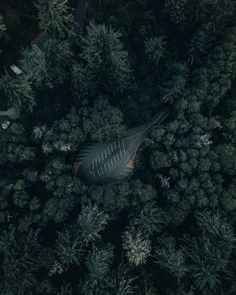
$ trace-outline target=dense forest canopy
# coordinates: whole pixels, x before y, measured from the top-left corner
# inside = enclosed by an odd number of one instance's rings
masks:
[[[0,112],[0,129],[0,294],[7,295],[79,295],[157,295],[236,294],[236,82],[236,0],[92,0],[88,1],[74,0],[0,0]],[[159,110],[167,105],[171,107],[173,113],[162,125],[155,127],[139,151],[133,176],[118,183],[90,185],[72,174],[72,165],[79,151],[90,141],[104,141],[124,136],[128,129],[145,123]],[[17,74],[9,68],[14,63],[23,73]]]

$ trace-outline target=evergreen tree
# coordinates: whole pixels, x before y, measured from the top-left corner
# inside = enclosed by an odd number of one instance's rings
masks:
[[[155,203],[153,202],[149,202],[145,204],[145,205],[139,213],[136,218],[134,218],[131,222],[131,226],[136,228],[142,232],[142,233],[148,237],[152,236],[155,233],[159,233],[167,222],[168,222],[168,216],[161,208],[157,207]]]
[[[159,63],[159,61],[163,56],[165,52],[165,45],[166,43],[164,35],[159,37],[156,37],[149,39],[145,41],[145,53],[148,58],[151,62],[154,62],[157,67]]]
[[[111,1],[87,1],[37,0],[36,5],[29,1],[17,0],[1,4],[0,30],[1,46],[0,109],[0,293],[4,295],[70,295],[78,293],[82,295],[151,295],[164,294],[175,295],[236,294],[235,280],[236,268],[235,261],[236,155],[235,51],[235,17],[236,2],[232,0],[193,0],[135,1],[131,0]],[[162,106],[163,101],[171,105],[172,113],[168,120],[154,127],[139,152],[142,158],[142,169],[135,170],[131,178],[115,183],[88,185],[72,174],[72,166],[80,151],[94,141],[104,141],[125,136],[128,129],[143,123]],[[88,8],[85,20],[87,29],[73,47],[69,43],[74,38],[72,8],[77,3]],[[37,34],[37,14],[42,37],[32,48],[26,47]],[[22,73],[17,75],[7,70],[10,65],[19,63]],[[35,110],[33,115],[27,112]]]
[[[100,232],[104,229],[107,224],[108,219],[108,215],[98,209],[96,205],[93,206],[90,202],[87,206],[83,207],[81,213],[79,214],[78,221],[79,224],[81,229],[81,234],[83,241],[87,244],[94,241],[99,238],[101,238]]]
[[[27,78],[24,74],[19,75],[15,77],[11,77],[7,72],[5,75],[1,76],[0,81],[0,91],[2,94],[6,99],[9,106],[15,105],[21,109],[21,110],[28,111],[32,112],[36,104],[33,90],[32,89],[30,81]]]
[[[43,87],[47,86],[52,87],[57,84],[63,83],[69,77],[70,73],[69,69],[72,58],[72,54],[70,50],[69,43],[66,41],[59,41],[53,38],[44,40],[44,45],[43,52],[36,44],[31,48],[24,49],[22,52],[22,58],[20,61],[21,66],[27,79],[30,83],[36,87]]]
[[[73,29],[73,17],[72,10],[69,5],[67,0],[66,1],[62,0],[38,0],[35,4],[38,10],[38,14],[39,24],[40,29],[47,33],[51,34],[55,37],[62,38],[71,33]]]
[[[29,231],[28,233],[24,235],[21,233],[17,232],[17,230],[14,226],[10,226],[9,228],[3,231],[0,237],[0,251],[2,258],[1,271],[3,280],[1,280],[1,290],[4,290],[4,294],[33,294],[37,284],[37,280],[35,275],[35,271],[39,270],[39,263],[36,263],[39,256],[40,248],[38,241],[38,232]]]
[[[130,80],[131,76],[131,72],[128,59],[128,53],[123,49],[123,45],[121,41],[120,42],[121,34],[117,31],[115,31],[110,27],[107,28],[105,25],[97,25],[91,21],[87,29],[87,35],[82,38],[82,50],[81,57],[86,63],[88,68],[92,75],[96,75],[96,78],[101,86],[101,88],[109,93],[120,94],[129,87]]]
[[[70,230],[66,230],[62,232],[58,232],[58,236],[56,242],[56,252],[62,264],[67,268],[72,264],[80,265],[80,261],[84,252],[82,245],[83,247],[82,242],[78,236],[78,235],[79,234],[71,229]]]
[[[149,239],[148,238],[144,238],[141,232],[137,231],[135,233],[135,231],[131,229],[130,231],[125,231],[122,236],[123,240],[123,249],[126,250],[126,255],[130,263],[136,265],[134,266],[138,266],[144,264],[145,264],[147,259],[150,254],[151,250],[151,244]]]
[[[168,273],[178,280],[181,280],[183,277],[187,275],[188,269],[186,262],[186,257],[182,249],[177,249],[177,247],[173,238],[164,238],[160,239],[159,243],[155,250],[155,263],[156,263]]]

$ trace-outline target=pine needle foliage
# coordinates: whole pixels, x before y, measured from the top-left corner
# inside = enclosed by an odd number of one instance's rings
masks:
[[[106,226],[108,222],[108,215],[98,209],[98,207],[90,202],[88,205],[83,207],[80,214],[79,215],[78,219],[78,223],[81,228],[81,236],[84,242],[87,244],[96,240],[102,237],[100,233]]]
[[[82,51],[81,56],[83,60],[87,62],[87,66],[91,69],[91,73],[95,72],[98,80],[102,88],[110,93],[121,94],[124,90],[128,88],[130,81],[131,76],[131,71],[128,58],[128,53],[124,50],[122,42],[120,40],[121,36],[120,32],[114,30],[111,26],[107,27],[103,24],[95,24],[94,22],[90,22],[87,28],[87,35],[82,38]]]
[[[234,295],[236,271],[235,223],[236,195],[236,83],[236,0],[174,0],[152,1],[146,0],[96,1],[44,0],[26,1],[1,1],[0,33],[1,43],[0,83],[0,294],[7,295],[155,295],[159,294],[180,295]],[[79,169],[78,154],[92,143],[109,141],[126,136],[130,128],[137,127],[167,104],[173,112],[161,125],[154,126],[140,152],[142,156],[142,169],[135,170],[131,177],[121,182],[90,185],[71,172],[74,162]],[[78,20],[85,11],[85,29],[76,39],[74,19]],[[8,68],[13,64],[22,70],[17,72],[14,67]],[[38,27],[41,32],[37,39]]]
[[[123,241],[123,248],[126,252],[126,254],[128,261],[136,266],[138,266],[146,263],[147,259],[150,255],[151,251],[151,243],[149,239],[144,237],[140,231],[135,232],[134,230],[129,230],[131,231],[126,231],[124,232],[122,237]]]
[[[36,0],[35,4],[38,10],[38,14],[39,24],[40,29],[47,33],[48,33],[58,38],[63,38],[72,32],[74,19],[73,18],[72,10],[69,5],[68,0]]]

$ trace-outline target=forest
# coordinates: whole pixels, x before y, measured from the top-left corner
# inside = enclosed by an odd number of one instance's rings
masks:
[[[236,0],[6,0],[0,0],[0,295],[236,295]],[[171,108],[171,114],[159,125],[153,127],[148,137],[139,149],[132,176],[119,182],[99,184],[89,184],[72,173],[72,167],[80,150],[91,142],[103,142],[124,136],[129,129],[146,123],[163,107]]]

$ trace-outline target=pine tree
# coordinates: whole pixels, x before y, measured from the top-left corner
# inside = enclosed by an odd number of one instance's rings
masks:
[[[166,43],[165,38],[164,36],[158,36],[160,37],[156,37],[148,39],[145,42],[145,53],[148,58],[151,62],[154,62],[157,67],[158,65],[160,60],[163,56],[165,52],[165,47]]]
[[[32,112],[34,108],[36,105],[35,99],[35,95],[34,93],[30,82],[24,74],[19,75],[15,77],[11,77],[7,72],[5,75],[1,76],[0,81],[0,93],[1,93],[5,96],[7,100],[7,104],[10,106],[15,106],[22,110]]]
[[[27,77],[27,80],[31,81],[36,87],[39,87],[43,85],[46,80],[46,83],[49,83],[49,76],[47,72],[46,62],[45,58],[45,54],[36,46],[32,47],[34,48],[27,48],[22,51],[22,55],[23,57],[20,62],[22,68]]]
[[[35,289],[37,285],[37,281],[35,276],[35,272],[39,270],[39,264],[37,264],[40,252],[39,237],[38,238],[39,231],[35,232],[31,230],[27,233],[23,234],[17,231],[16,227],[11,225],[1,233],[0,240],[0,251],[2,259],[1,269],[2,283],[1,289],[4,294],[31,294]]]
[[[216,290],[222,281],[222,277],[227,276],[230,258],[232,254],[232,251],[235,246],[235,237],[232,228],[221,218],[219,214],[214,214],[210,212],[205,212],[196,214],[196,219],[198,224],[202,231],[202,236],[195,238],[185,237],[184,241],[185,245],[184,252],[189,259],[189,265],[190,273],[194,280],[196,287],[202,290],[207,290],[212,291]]]
[[[92,205],[90,201],[89,204],[83,207],[82,210],[79,215],[78,220],[79,225],[81,229],[81,234],[83,241],[87,244],[96,240],[100,238],[101,236],[100,232],[104,229],[107,224],[108,220],[108,215],[101,211],[100,211],[96,205]]]
[[[123,242],[123,249],[126,250],[126,255],[130,263],[136,265],[134,266],[138,266],[144,264],[145,264],[147,259],[150,254],[151,250],[151,243],[149,239],[144,237],[140,231],[136,231],[132,229],[124,232],[122,236]]]
[[[70,65],[72,61],[72,54],[68,41],[59,41],[55,39],[51,38],[44,40],[44,46],[43,50],[36,46],[22,50],[22,58],[20,61],[21,68],[22,68],[26,78],[33,86],[38,87],[48,87],[52,88],[54,85],[63,83],[70,75]]]
[[[186,261],[186,257],[182,249],[178,249],[177,247],[174,239],[170,237],[166,238],[165,237],[162,239],[160,239],[158,245],[155,250],[155,263],[156,263],[163,269],[168,273],[170,274],[179,281],[180,280],[187,274],[188,269]]]
[[[87,29],[87,34],[82,40],[82,51],[81,55],[82,59],[86,62],[88,68],[91,72],[91,74],[95,74],[99,84],[100,84],[102,89],[110,93],[119,94],[123,93],[124,90],[128,88],[130,82],[130,78],[131,72],[128,59],[128,53],[123,49],[123,45],[120,40],[121,34],[117,31],[115,31],[110,27],[107,28],[105,25],[97,25],[91,21]]]
[[[175,62],[171,64],[168,64],[167,69],[165,76],[165,78],[160,86],[160,89],[163,101],[166,102],[168,101],[172,103],[180,98],[181,94],[183,96],[184,93],[186,89],[186,86],[188,79],[189,70],[186,64],[183,64]]]
[[[158,208],[154,202],[147,202],[144,207],[138,215],[137,217],[132,220],[131,221],[131,226],[136,228],[142,232],[145,236],[150,237],[155,233],[159,233],[167,222],[168,222],[168,217],[166,213],[160,208]]]
[[[48,33],[58,38],[63,38],[72,32],[73,28],[74,19],[73,18],[72,10],[69,5],[67,0],[37,0],[35,4],[38,10],[38,14],[39,24],[40,29],[47,33]]]
[[[58,232],[58,236],[56,240],[56,252],[59,258],[61,263],[67,268],[72,264],[79,265],[83,254],[84,253],[82,241],[81,241],[79,235],[78,237],[78,232],[72,229],[69,229],[62,232]]]

